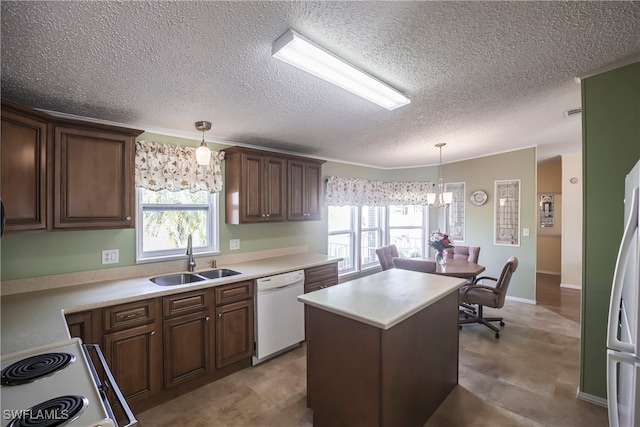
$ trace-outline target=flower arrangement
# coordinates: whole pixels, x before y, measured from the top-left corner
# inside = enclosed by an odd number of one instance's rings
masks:
[[[439,252],[443,252],[445,249],[454,247],[449,239],[449,235],[439,232],[441,231],[433,231],[430,235],[429,245]]]

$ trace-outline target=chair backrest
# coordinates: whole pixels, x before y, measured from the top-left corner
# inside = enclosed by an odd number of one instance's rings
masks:
[[[455,246],[450,248],[445,251],[447,258],[454,259],[464,259],[470,262],[477,263],[479,257],[480,247],[464,246]]]
[[[392,261],[396,268],[421,272],[428,273],[432,273],[436,271],[436,262],[427,260],[411,258],[403,258],[395,257]]]
[[[518,261],[517,257],[511,256],[507,261],[503,268],[500,276],[495,286],[499,293],[496,299],[496,308],[501,308],[503,307],[507,291],[512,275],[516,270],[518,266]]]
[[[399,255],[398,251],[396,246],[392,244],[392,245],[381,247],[375,250],[377,256],[383,271],[394,267],[393,260],[394,257],[398,257]]]

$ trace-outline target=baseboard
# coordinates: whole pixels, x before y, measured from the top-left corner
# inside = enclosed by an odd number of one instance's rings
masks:
[[[560,286],[562,288],[578,290],[582,290],[581,285],[570,284],[566,283],[561,283]]]
[[[508,296],[507,294],[506,298],[507,300],[511,300],[511,301],[523,303],[528,304],[536,305],[537,303],[537,301],[536,300],[528,299],[518,297]]]
[[[536,270],[536,273],[546,274],[553,275],[561,275],[561,272],[553,271],[540,270]]]
[[[607,408],[608,404],[607,399],[606,399],[586,393],[580,391],[579,386],[577,389],[577,398],[584,401],[601,406]]]

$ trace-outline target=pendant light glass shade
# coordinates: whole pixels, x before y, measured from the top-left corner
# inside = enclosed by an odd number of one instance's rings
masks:
[[[203,121],[199,121],[195,123],[196,129],[202,131],[203,135],[201,145],[197,148],[195,152],[197,163],[200,165],[208,165],[210,161],[211,157],[211,151],[206,145],[204,138],[204,132],[211,129],[211,122]]]
[[[427,201],[428,205],[437,208],[444,208],[452,203],[453,196],[453,192],[444,192],[444,182],[442,176],[442,147],[446,145],[446,143],[439,143],[434,146],[439,148],[440,152],[439,173],[439,177],[437,187],[437,193],[427,193]]]

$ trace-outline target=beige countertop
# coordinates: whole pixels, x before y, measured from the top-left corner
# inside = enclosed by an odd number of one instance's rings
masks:
[[[399,269],[391,269],[300,296],[298,300],[304,303],[384,330],[389,329],[404,320],[459,288],[466,283],[465,279],[456,278]]]
[[[42,345],[65,340],[70,338],[64,316],[66,314],[107,306],[167,295],[263,277],[330,263],[338,261],[338,259],[324,255],[306,252],[297,254],[267,258],[220,266],[241,272],[241,274],[224,278],[166,287],[158,286],[149,280],[150,276],[121,280],[112,280],[81,285],[8,295],[0,298],[1,325],[1,354],[6,354]],[[210,268],[197,268],[195,272],[209,270]]]

